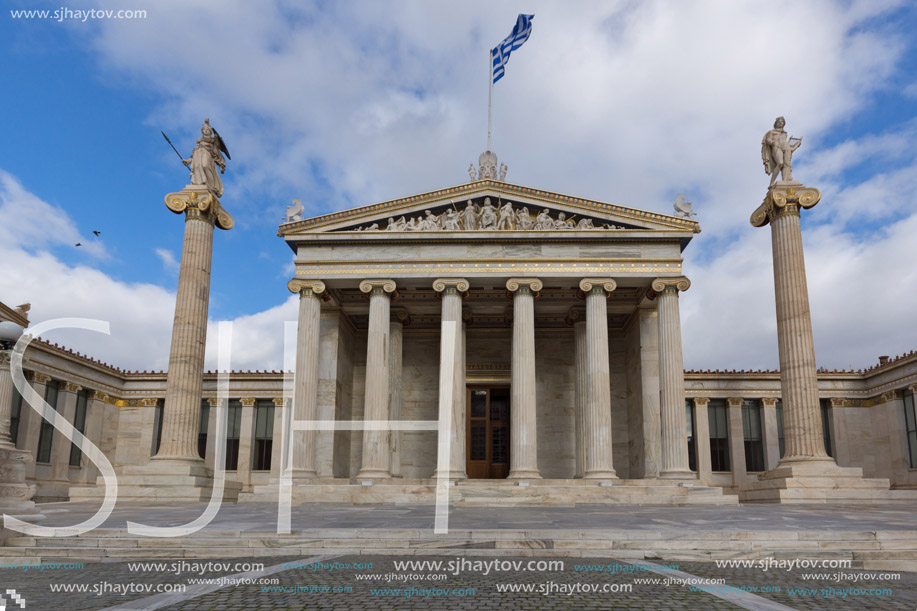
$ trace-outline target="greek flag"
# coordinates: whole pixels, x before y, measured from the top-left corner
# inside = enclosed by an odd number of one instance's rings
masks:
[[[505,66],[509,59],[511,52],[519,48],[530,36],[532,29],[532,21],[534,15],[519,14],[517,21],[510,35],[503,40],[500,44],[492,50],[493,78],[493,83],[495,83],[504,76]]]

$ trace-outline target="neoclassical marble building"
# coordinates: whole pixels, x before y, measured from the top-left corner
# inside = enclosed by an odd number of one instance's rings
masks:
[[[684,372],[678,294],[691,288],[681,255],[701,227],[694,221],[485,179],[454,187],[307,219],[291,218],[277,232],[294,252],[296,273],[287,288],[300,296],[295,372],[236,372],[230,377],[226,431],[215,430],[216,374],[203,374],[202,404],[194,428],[200,460],[213,469],[215,438],[226,439],[228,476],[242,485],[239,500],[265,500],[282,474],[281,439],[293,444],[292,473],[297,500],[402,500],[416,498],[442,474],[464,486],[483,480],[502,481],[515,488],[589,490],[562,498],[593,501],[613,490],[645,489],[650,482],[669,495],[640,497],[653,502],[692,488],[715,491],[700,502],[718,502],[778,463],[784,449],[780,381],[778,372]],[[127,372],[37,341],[26,352],[25,367],[33,388],[101,449],[119,472],[148,464],[163,443],[166,373]],[[887,479],[892,488],[917,488],[917,428],[914,411],[917,354],[912,353],[861,372],[818,372],[824,446],[841,467],[861,467],[866,477]],[[92,497],[98,469],[5,386],[14,442],[36,456],[26,471],[39,500]],[[438,456],[437,431],[381,426],[292,432],[290,421],[338,421],[342,423],[432,422],[443,416],[452,423],[448,458]]]

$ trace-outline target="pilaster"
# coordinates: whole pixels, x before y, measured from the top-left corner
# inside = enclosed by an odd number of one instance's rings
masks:
[[[708,410],[709,398],[705,397],[696,397],[693,399],[695,414],[695,429],[697,460],[698,480],[705,485],[709,485],[712,481],[711,451],[710,446],[709,415]]]
[[[51,479],[56,481],[69,482],[69,461],[72,442],[65,437],[60,431],[55,430],[55,442],[52,447],[51,466]],[[58,404],[58,413],[64,417],[69,424],[74,425],[75,412],[78,394],[82,389],[80,385],[70,382],[62,382],[59,387]]]
[[[251,484],[251,476],[253,459],[252,451],[254,431],[255,413],[257,402],[256,398],[250,397],[243,397],[239,399],[242,405],[242,409],[239,438],[239,451],[236,475],[236,481],[242,483],[244,487],[248,488]]]
[[[730,463],[733,476],[733,486],[739,487],[745,483],[746,475],[743,422],[742,417],[742,398],[731,397],[727,399],[727,405],[730,453]]]
[[[763,424],[765,463],[765,469],[769,470],[776,467],[780,459],[779,450],[779,434],[776,410],[776,399],[771,397],[766,397],[761,399],[763,418]]]

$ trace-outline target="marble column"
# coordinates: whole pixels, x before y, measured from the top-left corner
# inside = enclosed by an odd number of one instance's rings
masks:
[[[446,322],[454,322],[456,326],[454,356],[451,369],[445,370],[445,362],[440,363],[440,384],[451,383],[452,391],[450,404],[439,406],[441,420],[447,419],[451,422],[450,433],[450,465],[438,465],[434,477],[446,477],[451,480],[466,479],[466,432],[465,411],[466,393],[462,302],[469,288],[468,280],[456,278],[442,278],[434,281],[432,289],[441,295],[441,321]]]
[[[692,479],[696,477],[689,469],[685,404],[684,375],[678,292],[687,290],[690,286],[690,281],[684,277],[656,279],[652,284],[652,289],[657,293],[659,330],[659,366],[661,433],[662,465],[659,478]]]
[[[185,225],[167,378],[160,448],[154,459],[179,461],[191,466],[204,465],[197,451],[197,441],[202,394],[202,377],[206,339],[211,272],[213,235],[214,226],[228,230],[233,224],[231,216],[222,209],[218,200],[203,187],[190,186],[181,192],[166,196],[166,206],[175,213],[185,215]]]
[[[693,400],[695,412],[695,443],[697,455],[697,460],[698,480],[702,483],[710,485],[712,477],[708,407],[709,399],[705,397],[695,397]]]
[[[12,350],[7,345],[0,345],[0,514],[7,514],[26,521],[37,521],[43,518],[35,504],[31,499],[34,493],[34,488],[26,483],[26,466],[34,464],[31,452],[17,449],[11,442],[10,433],[12,398],[14,386],[10,368]],[[21,412],[32,411],[23,401]]]
[[[782,181],[769,191],[763,203],[752,216],[751,223],[756,226],[771,225],[778,341],[786,451],[780,463],[818,462],[833,463],[833,459],[825,453],[821,422],[814,349],[800,221],[800,209],[815,207],[821,196],[817,189],[803,187],[800,183]]]
[[[369,294],[370,299],[367,350],[364,415],[364,421],[389,421],[389,355],[390,311],[391,293],[395,293],[396,286],[394,280],[365,280],[360,283],[360,290]],[[389,439],[389,431],[365,429],[363,435],[362,463],[360,472],[356,475],[358,479],[391,478]]]
[[[613,462],[608,328],[607,299],[616,287],[615,281],[607,278],[585,278],[579,284],[580,290],[585,294],[586,306],[586,366],[584,420],[585,434],[585,452],[584,479],[611,479],[616,478]]]
[[[320,345],[321,296],[325,291],[325,283],[315,280],[292,279],[288,284],[288,289],[300,295],[297,335],[296,363],[293,400],[293,419],[297,421],[317,420],[318,386]],[[293,431],[289,439],[293,446],[293,479],[313,478],[317,475],[315,465],[315,430]]]
[[[587,328],[586,313],[584,308],[571,308],[566,319],[567,324],[572,325],[574,329],[574,368],[575,390],[574,417],[574,447],[575,467],[574,478],[583,478],[585,465],[585,419],[587,363],[588,363],[586,340],[587,334]]]
[[[731,470],[733,475],[733,484],[738,488],[745,483],[747,471],[745,457],[744,432],[742,414],[743,398],[727,398],[727,405]]]
[[[780,459],[779,450],[779,435],[776,411],[776,398],[770,397],[763,397],[761,401],[763,421],[763,439],[765,455],[765,470],[769,470],[776,467]]]
[[[55,442],[52,447],[51,464],[51,479],[58,481],[69,482],[69,462],[72,443],[60,432],[55,429]],[[58,404],[58,411],[71,425],[75,425],[75,417],[78,395],[82,389],[80,385],[70,382],[61,382],[59,387]]]
[[[407,310],[398,309],[392,311],[389,334],[390,340],[389,357],[390,361],[389,390],[389,412],[391,421],[401,420],[402,394],[403,328],[406,320],[410,320]],[[390,434],[391,472],[393,477],[401,477],[401,444],[402,436],[400,431],[392,430]]]
[[[507,479],[540,479],[537,461],[536,385],[536,367],[534,337],[534,299],[544,285],[540,280],[532,278],[510,278],[505,285],[513,295],[513,325],[511,370],[511,417],[510,472]]]

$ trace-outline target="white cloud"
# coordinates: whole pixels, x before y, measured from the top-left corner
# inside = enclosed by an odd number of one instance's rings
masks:
[[[177,272],[180,266],[179,262],[171,251],[163,248],[155,248],[154,250],[155,254],[159,257],[165,269],[170,272]]]

